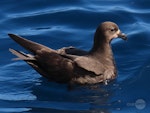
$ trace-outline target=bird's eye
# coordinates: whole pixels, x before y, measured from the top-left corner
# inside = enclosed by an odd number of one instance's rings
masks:
[[[112,32],[116,31],[114,30],[116,29],[111,29]]]

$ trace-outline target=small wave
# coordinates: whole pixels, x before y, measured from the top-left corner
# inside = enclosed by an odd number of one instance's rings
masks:
[[[15,113],[22,112],[30,111],[32,109],[30,108],[11,108],[8,107],[4,108],[0,108],[0,112],[3,113],[13,113],[11,112]]]
[[[10,92],[6,93],[1,93],[0,96],[0,100],[14,101],[18,101],[29,100],[36,100],[36,96],[32,95],[31,93],[27,92],[24,91],[24,92],[17,93],[19,92],[14,93]]]

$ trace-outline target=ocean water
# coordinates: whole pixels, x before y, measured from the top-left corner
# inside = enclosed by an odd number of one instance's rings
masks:
[[[1,0],[0,3],[1,10],[0,11],[0,113],[149,113],[150,109],[150,34],[150,0],[19,0]],[[106,21],[112,21],[117,23],[122,31],[128,35],[128,40],[124,41],[120,39],[113,39],[112,46],[118,70],[118,76],[116,80],[106,86],[102,84],[90,86],[79,86],[69,91],[66,84],[59,84],[47,81],[46,79],[42,77],[23,61],[12,61],[11,59],[15,57],[8,50],[9,48],[13,48],[24,51],[24,49],[18,45],[8,37],[7,33],[12,33],[17,34],[34,41],[41,43],[54,49],[57,49],[66,46],[74,46],[81,49],[89,50],[92,45],[93,37],[95,30],[100,23]]]

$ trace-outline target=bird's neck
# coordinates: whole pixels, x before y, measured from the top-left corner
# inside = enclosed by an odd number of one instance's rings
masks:
[[[105,62],[106,63],[107,62],[111,64],[115,64],[112,51],[111,46],[109,41],[106,41],[104,37],[103,39],[105,40],[100,40],[101,41],[97,40],[94,40],[94,43],[92,48],[89,53],[90,55],[94,57],[101,62]]]
[[[94,45],[90,51],[90,54],[96,56],[101,56],[99,57],[106,56],[113,56],[112,50],[110,44],[106,42],[101,43],[97,44],[96,43],[96,47],[94,43]]]

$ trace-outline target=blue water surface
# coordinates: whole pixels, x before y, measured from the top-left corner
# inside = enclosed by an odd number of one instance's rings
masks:
[[[19,0],[1,0],[0,3],[1,10],[0,11],[0,113],[149,113],[150,109],[150,34],[150,0]],[[28,39],[41,43],[54,49],[57,49],[66,46],[74,46],[81,49],[88,50],[91,48],[95,30],[100,23],[106,21],[112,21],[117,23],[122,31],[128,35],[128,39],[126,42],[120,39],[113,40],[112,45],[113,50],[118,70],[118,76],[116,80],[106,86],[102,84],[90,86],[79,86],[71,90],[68,89],[66,84],[59,84],[51,82],[42,77],[23,61],[11,61],[11,59],[15,57],[8,50],[9,48],[13,48],[24,51],[24,49],[18,45],[7,36],[8,33],[12,33],[20,35]]]

